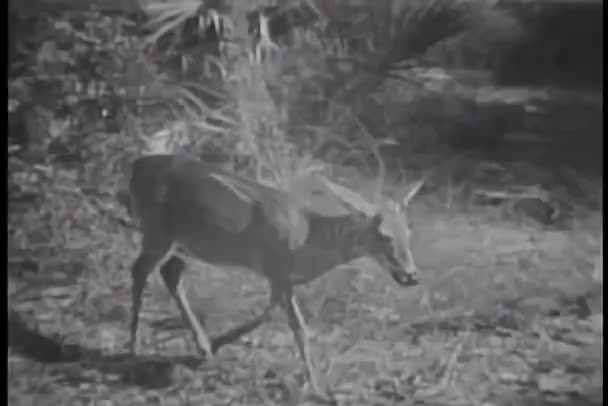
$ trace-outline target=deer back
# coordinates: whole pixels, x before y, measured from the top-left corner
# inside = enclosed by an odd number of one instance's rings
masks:
[[[174,155],[149,155],[136,160],[132,169],[130,188],[134,209],[137,217],[162,215],[172,227],[196,227],[211,226],[222,232],[234,234],[263,232],[266,239],[273,237],[286,241],[291,249],[295,249],[305,241],[308,233],[308,221],[305,214],[288,194],[190,158]]]

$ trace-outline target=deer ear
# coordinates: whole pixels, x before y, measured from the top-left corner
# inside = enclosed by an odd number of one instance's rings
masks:
[[[401,203],[403,206],[408,206],[409,203],[412,198],[418,193],[419,189],[423,186],[424,182],[424,180],[420,180],[410,187],[404,195],[404,196]]]

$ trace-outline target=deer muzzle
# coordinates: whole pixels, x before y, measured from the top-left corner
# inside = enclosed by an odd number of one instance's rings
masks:
[[[417,274],[416,270],[412,271],[405,271],[401,269],[399,270],[394,270],[390,273],[392,277],[397,284],[403,287],[414,286],[420,284],[416,276]]]

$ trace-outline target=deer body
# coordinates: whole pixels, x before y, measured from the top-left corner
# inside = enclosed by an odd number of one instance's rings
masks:
[[[132,268],[133,290],[133,311],[131,323],[131,351],[135,353],[137,345],[137,328],[142,296],[147,276],[158,267],[165,283],[176,301],[184,319],[188,322],[199,350],[210,355],[219,347],[210,340],[190,306],[183,287],[182,275],[185,268],[184,255],[218,266],[240,267],[255,271],[267,279],[271,293],[270,303],[261,316],[251,323],[251,328],[255,327],[265,320],[272,309],[279,305],[285,310],[300,353],[306,363],[313,388],[320,392],[309,356],[307,330],[293,292],[295,286],[306,283],[326,273],[337,266],[366,255],[374,256],[381,265],[389,268],[394,280],[405,286],[412,283],[412,276],[415,266],[410,256],[409,247],[400,248],[402,241],[396,237],[388,238],[380,231],[383,220],[389,227],[394,223],[380,215],[372,216],[353,210],[347,214],[329,217],[299,203],[297,197],[289,193],[268,187],[189,158],[175,155],[149,155],[134,161],[129,187],[130,197],[130,212],[139,222],[143,236],[141,250]]]

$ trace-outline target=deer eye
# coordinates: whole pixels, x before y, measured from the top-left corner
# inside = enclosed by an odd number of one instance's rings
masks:
[[[383,253],[385,257],[390,258],[396,258],[396,251],[394,242],[392,238],[388,236],[382,234],[381,239],[379,242],[380,246],[379,248]]]
[[[393,239],[388,233],[384,232],[377,228],[376,233],[376,238],[379,243],[383,245],[392,245],[392,241]]]

